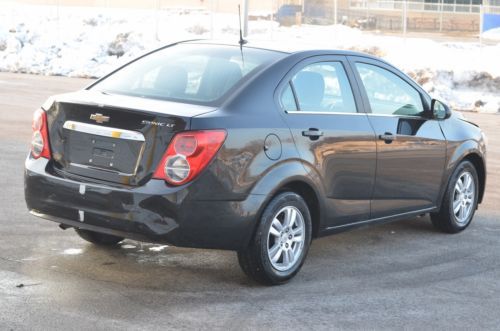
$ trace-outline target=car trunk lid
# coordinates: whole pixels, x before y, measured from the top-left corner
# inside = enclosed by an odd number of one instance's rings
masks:
[[[118,95],[111,95],[86,90],[56,97],[47,109],[50,145],[55,168],[63,171],[69,174],[128,185],[139,185],[151,177],[175,132],[189,130],[191,117],[211,111],[215,108],[173,102]]]

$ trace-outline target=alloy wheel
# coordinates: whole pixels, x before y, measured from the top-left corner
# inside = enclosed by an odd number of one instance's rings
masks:
[[[286,206],[279,211],[274,217],[268,232],[267,249],[268,256],[271,263],[274,268],[279,271],[287,271],[294,267],[300,259],[304,247],[305,237],[305,225],[303,215],[296,207],[290,206]]]
[[[470,216],[473,211],[475,196],[475,185],[473,177],[470,172],[463,172],[458,178],[454,188],[453,197],[453,212],[456,220],[458,224],[462,225],[466,224]]]

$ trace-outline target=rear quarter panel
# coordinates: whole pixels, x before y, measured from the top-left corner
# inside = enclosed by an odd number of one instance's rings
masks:
[[[301,164],[290,130],[277,111],[274,101],[274,92],[279,82],[289,69],[288,57],[274,64],[241,86],[217,111],[192,117],[191,129],[225,129],[227,133],[226,141],[207,170],[199,177],[199,182],[203,182],[203,189],[198,191],[193,198],[200,199],[214,199],[237,200],[245,199],[249,194],[269,194],[267,187],[256,185],[261,181],[275,168],[294,162]],[[279,157],[273,159],[266,155],[265,144]],[[270,135],[278,137],[271,146],[265,139]],[[285,171],[278,176],[286,176]],[[282,179],[276,179],[277,183]]]
[[[221,108],[214,112],[197,116],[192,119],[191,125],[192,129],[222,128],[228,131],[227,139],[216,157],[207,170],[200,177],[200,188],[194,198],[199,199],[224,199],[233,200],[244,199],[251,194],[266,195],[268,200],[275,192],[288,183],[295,181],[301,181],[306,183],[314,189],[321,205],[324,194],[324,189],[321,182],[314,176],[314,171],[307,166],[301,159],[289,128],[276,107],[274,96],[275,91],[281,80],[294,65],[303,59],[303,55],[293,54],[274,64],[240,88]],[[269,134],[276,135],[279,139],[280,155],[278,159],[272,159],[267,156],[264,148],[266,144],[265,139]]]

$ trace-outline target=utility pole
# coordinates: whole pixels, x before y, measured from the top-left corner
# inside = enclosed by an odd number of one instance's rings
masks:
[[[403,34],[406,39],[407,27],[407,8],[408,0],[404,0],[403,5],[403,17],[402,21],[403,29]]]
[[[439,5],[439,15],[440,13],[439,22],[439,31],[442,32],[443,28],[443,2],[445,1],[441,0],[440,0]]]
[[[484,9],[483,5],[480,5],[480,11],[479,36],[480,49],[481,55],[482,53],[482,47],[483,37],[482,39],[483,31],[483,22],[484,16],[483,18],[484,13]]]
[[[159,32],[159,23],[160,17],[159,19],[160,11],[160,0],[156,0],[154,4],[155,16],[155,35],[156,41],[160,41]]]
[[[248,36],[248,14],[249,16],[248,10],[249,0],[243,0],[244,4],[243,5],[243,14],[244,18],[243,29],[243,36],[246,37]]]
[[[210,0],[210,39],[214,39],[214,23],[215,5],[215,0]]]
[[[337,25],[338,21],[337,22],[338,8],[338,0],[334,0],[334,25]]]

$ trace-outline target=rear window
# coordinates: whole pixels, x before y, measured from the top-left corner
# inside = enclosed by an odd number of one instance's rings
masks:
[[[112,94],[119,94],[192,103],[211,104],[223,97],[227,92],[258,72],[267,65],[283,57],[282,53],[262,49],[244,48],[241,52],[239,47],[231,46],[191,44],[181,44],[159,50],[135,61],[94,85],[92,89]]]

